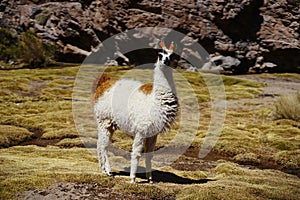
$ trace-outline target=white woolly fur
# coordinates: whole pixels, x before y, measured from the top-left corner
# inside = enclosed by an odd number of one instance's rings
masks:
[[[176,91],[173,79],[172,69],[164,64],[164,60],[155,62],[153,89],[150,94],[146,94],[139,88],[144,84],[138,81],[130,79],[122,79],[118,81],[98,98],[94,106],[94,110],[98,125],[98,143],[97,147],[99,159],[99,163],[102,169],[102,172],[111,175],[111,171],[108,159],[107,148],[109,144],[109,140],[114,130],[119,129],[135,137],[132,148],[131,161],[131,170],[130,174],[131,182],[135,182],[135,176],[137,169],[138,161],[141,155],[141,152],[144,147],[147,154],[146,159],[147,178],[151,182],[152,178],[151,171],[151,162],[152,156],[151,152],[154,151],[156,140],[158,134],[164,132],[171,126],[174,121],[178,111],[178,101],[176,95]]]

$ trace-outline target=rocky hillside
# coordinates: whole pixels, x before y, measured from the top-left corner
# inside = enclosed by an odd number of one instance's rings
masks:
[[[241,73],[251,70],[258,71],[269,71],[300,72],[300,0],[292,0],[196,0],[181,1],[177,0],[120,0],[112,1],[104,0],[100,1],[94,0],[74,0],[68,1],[58,0],[54,1],[44,0],[2,0],[0,4],[0,25],[14,33],[20,34],[28,30],[32,31],[46,43],[56,44],[57,48],[56,60],[66,62],[81,62],[92,51],[97,49],[105,39],[124,30],[142,27],[156,26],[169,28],[185,34],[195,39],[212,55],[212,59],[225,70]],[[134,62],[132,56],[130,62]]]

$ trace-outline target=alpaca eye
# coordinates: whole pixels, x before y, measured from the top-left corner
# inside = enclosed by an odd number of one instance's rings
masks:
[[[162,60],[162,56],[163,57],[161,53],[158,54],[159,60]]]

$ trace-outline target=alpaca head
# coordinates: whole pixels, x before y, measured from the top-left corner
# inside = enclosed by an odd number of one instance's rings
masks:
[[[174,53],[173,55],[174,45],[172,41],[169,48],[166,47],[164,42],[162,42],[164,41],[160,42],[160,45],[162,49],[161,50],[158,54],[158,56],[157,63],[161,65],[159,66],[168,66],[172,67],[173,65],[171,64],[172,60]]]

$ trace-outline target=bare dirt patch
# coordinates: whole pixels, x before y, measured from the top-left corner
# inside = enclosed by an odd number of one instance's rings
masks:
[[[19,197],[25,200],[33,200],[31,199],[40,200],[71,200],[69,199],[77,200],[84,199],[88,200],[109,199],[123,200],[146,199],[150,199],[144,197],[140,195],[125,194],[116,192],[109,188],[103,187],[99,184],[79,183],[73,182],[75,183],[66,183],[60,182],[55,184],[47,189],[41,190],[36,190],[28,191],[21,195]]]
[[[282,75],[270,74],[250,74],[248,75],[237,75],[236,77],[250,80],[265,84],[266,86],[264,89],[263,96],[276,96],[288,93],[300,91],[300,75],[294,75],[290,76],[287,74],[286,76]]]

